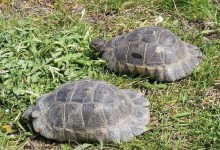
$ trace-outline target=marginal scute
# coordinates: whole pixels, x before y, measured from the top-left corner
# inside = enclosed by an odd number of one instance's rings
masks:
[[[185,44],[187,49],[190,54],[197,58],[201,58],[202,56],[202,54],[198,47],[195,46],[191,44],[185,43],[183,44]]]
[[[189,65],[190,64],[193,69],[194,67],[199,65],[199,59],[194,57],[190,57],[189,61]]]
[[[164,74],[165,70],[164,66],[157,66],[155,69],[155,78],[159,81],[163,81],[164,80],[164,76],[166,75],[164,75],[165,73]]]
[[[124,64],[120,62],[117,63],[118,72],[124,72]]]
[[[73,139],[77,139],[77,135],[75,130],[70,129],[66,129],[64,135],[65,133],[65,141],[71,141]]]
[[[122,72],[130,73],[130,69],[129,71],[130,68],[129,68],[127,63],[125,63],[124,66],[124,71]]]
[[[47,117],[46,117],[42,115],[38,118],[33,120],[33,127],[35,130],[35,131],[39,133],[43,136],[47,138],[55,139],[54,138],[54,134],[52,125],[48,121]]]
[[[87,138],[85,142],[89,143],[92,142],[90,143],[98,142],[99,142],[99,141],[96,135],[96,130],[87,129],[86,131],[87,135]]]
[[[176,80],[175,73],[174,74],[174,69],[171,65],[170,67],[166,67],[165,70],[164,75],[165,81],[172,81]]]
[[[108,132],[108,139],[107,137],[108,141],[118,141],[119,143],[120,139],[120,128],[119,130],[118,126],[110,126]]]
[[[106,128],[98,128],[100,129],[96,129],[95,132],[96,138],[99,143],[100,141],[100,140],[104,139],[104,142],[106,138],[108,133],[107,132]]]
[[[63,130],[63,128],[59,128],[55,126],[54,128],[53,126],[53,130],[54,136],[53,134],[54,137],[53,138],[59,141],[64,141],[65,137]]]
[[[129,64],[127,64],[129,71],[129,72],[134,73],[135,71],[136,66],[132,64],[127,63]]]
[[[145,70],[146,74],[150,75],[148,76],[151,77],[155,77],[155,67],[153,66],[146,66]]]
[[[78,141],[87,142],[88,140],[88,134],[86,129],[85,128],[83,129],[79,129],[75,130],[76,132],[76,136]]]
[[[178,64],[174,66],[175,75],[176,79],[180,79],[186,76],[186,74],[180,63],[178,63]]]
[[[141,107],[139,108],[135,107],[137,108],[133,109],[133,113],[132,111],[133,116],[137,122],[146,124],[147,123],[148,123],[150,118],[150,114],[148,109],[142,107],[141,109]]]
[[[188,75],[191,73],[192,69],[192,67],[185,62],[181,62],[181,65],[185,73]]]
[[[33,120],[33,125],[34,129],[38,129],[34,131],[38,131],[36,132],[40,131],[44,130],[44,129],[46,125],[46,124],[50,124],[51,123],[47,121],[47,118],[42,116],[42,117],[37,118]]]
[[[133,133],[129,127],[129,124],[128,126],[127,121],[125,121],[119,125],[120,131],[120,140],[123,141],[127,141],[133,138],[134,134]]]
[[[54,136],[53,130],[51,126],[48,124],[44,122],[43,122],[45,125],[43,129],[41,130],[40,134],[48,138],[53,138]],[[62,142],[62,139],[61,140]]]
[[[190,54],[197,58],[201,58],[202,57],[202,53],[197,49],[190,49],[188,50]]]
[[[140,74],[144,74],[145,72],[145,67],[143,66],[137,66],[136,68],[138,73]]]
[[[132,118],[128,118],[127,121],[128,119],[128,126],[131,131],[133,134],[134,135],[136,136],[142,134],[145,130],[144,131],[144,126],[143,125]]]

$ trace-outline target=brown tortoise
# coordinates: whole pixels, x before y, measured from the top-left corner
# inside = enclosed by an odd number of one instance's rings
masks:
[[[184,42],[174,35],[168,30],[158,27],[143,27],[128,33],[124,34],[120,36],[115,37],[110,40],[106,42],[100,39],[93,40],[90,44],[90,47],[98,51],[103,52],[102,59],[107,60],[107,67],[112,70],[120,72],[132,73],[133,74],[137,73],[141,75],[143,74],[148,76],[156,80],[161,81],[173,81],[178,80],[191,74],[192,70],[199,65],[201,58],[202,54],[198,47]]]

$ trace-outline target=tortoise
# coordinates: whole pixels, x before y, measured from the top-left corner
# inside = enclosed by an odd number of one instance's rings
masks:
[[[82,80],[65,83],[58,88],[51,92],[43,95],[39,97],[35,105],[29,107],[24,113],[22,117],[25,121],[32,121],[34,130],[47,138],[62,141],[98,142],[101,140],[105,142],[123,142],[132,139],[134,136],[139,135],[146,131],[146,126],[149,122],[150,116],[149,107],[148,109],[149,101],[141,93],[127,89],[119,89],[103,81],[84,79]]]
[[[125,73],[134,74],[144,75],[158,81],[173,81],[181,79],[188,75],[200,64],[201,60],[202,54],[199,48],[191,44],[186,43],[182,41],[176,36],[168,30],[160,27],[151,26],[139,28],[133,31],[113,38],[108,41],[106,41],[99,39],[92,40],[89,45],[93,49],[98,51],[102,53],[102,59],[106,60],[108,68],[114,71]]]

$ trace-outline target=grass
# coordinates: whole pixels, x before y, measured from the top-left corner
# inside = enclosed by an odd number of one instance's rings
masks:
[[[220,91],[220,42],[219,38],[220,34],[220,5],[207,0],[194,0],[190,1],[170,0],[159,0],[155,1],[145,0],[138,1],[134,0],[124,1],[109,0],[93,1],[79,0],[75,2],[58,0],[54,2],[50,1],[46,4],[39,0],[34,2],[30,1],[21,5],[21,8],[15,7],[14,1],[1,1],[0,9],[5,14],[0,16],[0,135],[0,149],[71,149],[73,148],[80,149],[84,148],[97,149],[220,149],[220,107],[219,103]],[[45,139],[31,132],[27,129],[27,125],[21,123],[19,119],[23,112],[29,105],[33,104],[38,96],[54,89],[64,82],[81,79],[82,78],[89,78],[103,80],[120,88],[129,88],[145,92],[151,103],[150,108],[152,116],[148,131],[128,142],[119,144],[90,144],[57,142]],[[147,78],[113,73],[105,68],[105,63],[100,59],[99,54],[89,49],[88,45],[90,40],[97,37],[109,39],[113,36],[128,32],[141,26],[157,25],[169,29],[183,40],[191,43],[200,47],[204,55],[202,64],[188,77],[178,82],[170,83],[165,83],[149,82]],[[159,22],[155,21],[159,17],[163,20]],[[46,11],[38,12],[40,8]]]

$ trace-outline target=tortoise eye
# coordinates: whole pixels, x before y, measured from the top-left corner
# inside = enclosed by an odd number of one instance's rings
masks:
[[[142,55],[138,53],[133,53],[131,54],[134,58],[141,59],[142,59]]]

